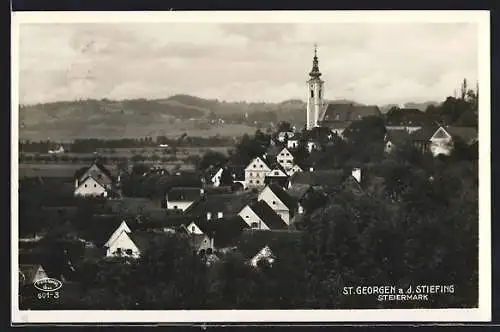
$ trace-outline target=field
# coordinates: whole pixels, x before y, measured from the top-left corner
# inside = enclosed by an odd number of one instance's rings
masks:
[[[65,164],[59,163],[19,163],[19,172],[18,174],[19,178],[32,177],[47,177],[68,178],[72,178],[77,169],[85,166],[89,166],[89,164],[77,163],[69,163]],[[154,164],[169,170],[173,170],[177,165],[181,171],[189,171],[194,169],[194,165],[179,162],[177,163],[156,163]],[[112,164],[105,165],[113,174],[117,172],[116,165]]]

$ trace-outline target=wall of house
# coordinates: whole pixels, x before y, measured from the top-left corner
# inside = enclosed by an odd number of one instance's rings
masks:
[[[92,178],[87,178],[87,180],[79,185],[75,190],[74,195],[77,196],[102,196],[106,197],[107,196],[107,192],[105,188],[100,184]]]
[[[118,238],[108,247],[106,253],[106,257],[111,257],[116,256],[116,252],[119,247],[125,257],[126,251],[128,249],[132,250],[132,254],[131,257],[136,258],[140,257],[140,253],[137,247],[127,234],[126,232],[122,232]]]
[[[106,243],[106,245],[110,245],[111,244],[120,236],[121,232],[125,232],[130,233],[131,231],[127,224],[123,222],[121,223],[119,227],[115,230]]]
[[[250,261],[250,264],[255,267],[257,267],[258,263],[261,259],[267,259],[269,263],[273,264],[274,260],[272,257],[272,252],[269,247],[265,246],[267,247],[262,248]]]
[[[37,270],[33,278],[33,282],[34,282],[41,279],[48,278],[48,276],[42,267],[40,265]]]
[[[167,209],[172,210],[179,210],[184,211],[190,206],[193,204],[193,201],[169,201],[167,198],[166,205]]]
[[[269,167],[263,162],[257,158],[249,164],[249,165],[245,170],[245,178],[246,188],[259,188],[265,186],[265,178],[266,174],[270,171]]]
[[[189,224],[187,228],[189,233],[197,235],[202,235],[204,234],[197,225],[193,222]]]
[[[283,149],[277,156],[277,160],[280,165],[287,170],[292,168],[294,164],[294,158],[292,154],[287,150]]]
[[[290,212],[287,206],[282,202],[279,199],[269,187],[267,187],[259,194],[258,199],[263,200],[280,216],[288,226],[290,222]]]
[[[211,182],[214,185],[212,186],[219,187],[220,185],[221,176],[223,169],[222,171],[222,168],[218,170],[216,174],[212,177]]]
[[[252,226],[253,223],[257,223],[258,226],[253,229],[265,230],[269,230],[269,228],[265,223],[265,221],[260,218],[248,205],[242,209],[238,215],[247,223],[249,227],[253,227]]]
[[[293,149],[298,147],[298,143],[299,144],[297,140],[288,140],[287,144],[287,148],[289,149]]]
[[[451,139],[443,138],[444,139],[439,139],[435,138],[437,139],[431,139],[430,142],[430,150],[434,157],[440,154],[446,155],[449,155],[453,149],[453,145]]]

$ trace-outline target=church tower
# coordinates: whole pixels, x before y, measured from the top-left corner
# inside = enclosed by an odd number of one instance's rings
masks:
[[[314,53],[313,64],[311,72],[309,74],[310,78],[307,82],[308,91],[307,106],[307,120],[306,128],[309,130],[313,128],[318,126],[318,123],[321,110],[323,106],[323,83],[325,82],[320,79],[321,73],[319,70],[317,52],[317,47],[315,44]]]

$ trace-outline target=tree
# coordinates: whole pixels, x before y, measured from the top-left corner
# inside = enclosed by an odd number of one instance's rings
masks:
[[[222,167],[228,160],[227,156],[220,152],[216,151],[207,151],[202,157],[197,166],[198,170],[204,172],[211,168],[216,167]]]
[[[220,185],[223,186],[230,186],[233,184],[234,180],[232,176],[231,171],[226,167],[225,167],[222,172],[220,178]]]
[[[282,121],[278,123],[276,131],[279,133],[280,132],[289,132],[293,131],[292,126],[289,122],[283,121]]]

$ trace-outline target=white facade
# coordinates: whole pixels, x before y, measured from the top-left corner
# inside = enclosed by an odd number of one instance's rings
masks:
[[[109,247],[119,236],[122,232],[130,233],[131,231],[129,227],[125,221],[122,221],[122,222],[118,227],[113,233],[108,240],[104,245],[105,247]]]
[[[303,172],[302,168],[299,166],[295,164],[291,169],[287,172],[288,176],[291,176],[297,172]]]
[[[253,211],[249,205],[247,205],[240,211],[238,215],[253,229],[265,230],[269,230],[269,228],[261,218]]]
[[[223,170],[224,169],[220,168],[219,169],[214,175],[211,179],[211,182],[214,187],[219,187],[221,184],[221,177]]]
[[[298,139],[289,139],[287,142],[287,148],[290,149],[294,149],[298,148],[299,144],[299,143]]]
[[[274,259],[273,254],[271,250],[268,246],[266,246],[260,250],[250,261],[250,265],[254,266],[252,267],[257,267],[260,260],[265,259],[270,264],[274,263]]]
[[[245,169],[245,188],[257,188],[265,186],[265,178],[268,173],[271,169],[267,165],[260,157],[255,157]]]
[[[112,179],[102,172],[97,165],[93,164],[92,164],[86,172],[81,176],[79,180],[83,179],[89,176],[91,176],[97,179],[103,183],[109,183],[113,180]]]
[[[453,143],[451,135],[443,128],[439,127],[430,139],[430,150],[434,157],[440,154],[449,155],[453,148]]]
[[[318,122],[320,113],[323,106],[323,81],[319,79],[312,79],[307,82],[308,89],[307,108],[307,129],[309,130],[313,128],[318,126]]]
[[[132,240],[128,235],[129,233],[122,231],[112,243],[107,248],[106,253],[106,257],[127,257],[138,258],[140,255],[140,251]]]
[[[100,196],[107,197],[107,191],[105,187],[93,178],[91,177],[87,177],[83,182],[79,183],[78,187],[75,189],[74,194],[76,196]]]
[[[312,152],[313,150],[317,149],[317,144],[315,142],[309,141],[311,142],[307,142],[307,148],[308,152]]]
[[[353,168],[351,174],[358,183],[361,183],[362,179],[361,170],[360,168]]]
[[[289,208],[283,203],[267,185],[260,193],[257,200],[262,200],[266,202],[275,212],[275,213],[279,215],[286,224],[289,225],[291,217]]]
[[[288,170],[292,168],[294,164],[294,158],[293,156],[287,148],[283,148],[278,154],[277,156],[277,160],[280,165],[286,170]]]
[[[277,138],[279,142],[284,142],[286,137],[287,138],[289,139],[292,138],[294,136],[294,132],[281,132],[278,134],[278,138]]]
[[[191,234],[199,235],[203,235],[204,234],[201,230],[196,224],[195,222],[191,222],[187,227],[188,232]]]

